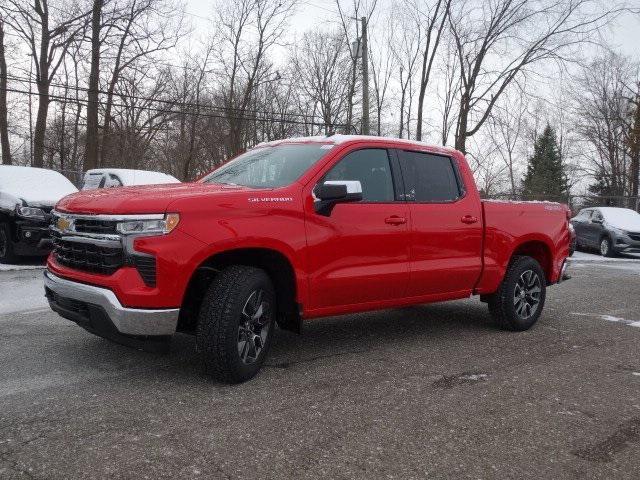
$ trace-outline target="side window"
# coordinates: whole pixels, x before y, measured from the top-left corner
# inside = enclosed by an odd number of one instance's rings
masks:
[[[400,151],[399,155],[407,194],[407,200],[419,202],[444,202],[456,200],[461,194],[460,189],[452,161],[449,157],[430,154],[422,152]]]
[[[117,176],[113,174],[109,174],[109,180],[107,186],[108,187],[118,187],[123,186],[122,182],[120,180]]]
[[[390,163],[387,150],[383,149],[364,149],[349,153],[334,166],[324,177],[323,181],[331,180],[360,181],[363,193],[363,202],[394,202],[393,178],[391,172]]]

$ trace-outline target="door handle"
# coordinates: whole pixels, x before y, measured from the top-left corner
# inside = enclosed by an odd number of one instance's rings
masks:
[[[399,225],[406,224],[406,219],[407,218],[394,215],[389,217],[388,216],[385,220],[386,225],[387,224],[394,225]]]
[[[461,218],[461,222],[467,224],[472,224],[477,222],[478,220],[478,218],[474,216],[470,215],[466,215]]]

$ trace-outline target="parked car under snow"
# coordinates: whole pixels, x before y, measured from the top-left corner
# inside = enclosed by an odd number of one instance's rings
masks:
[[[578,249],[590,248],[599,250],[601,255],[610,257],[622,252],[640,252],[640,214],[633,210],[625,208],[604,207],[582,209],[576,216],[571,219],[571,223],[575,229],[577,246]]]
[[[39,168],[0,165],[0,263],[11,263],[19,256],[34,256],[47,255],[51,249],[51,242],[49,233],[50,212],[61,197],[79,191],[66,177],[55,171]]]
[[[103,169],[91,169],[86,172],[83,181],[82,190],[128,186],[175,183],[181,183],[178,179],[170,175],[161,172],[130,169],[105,168]]]

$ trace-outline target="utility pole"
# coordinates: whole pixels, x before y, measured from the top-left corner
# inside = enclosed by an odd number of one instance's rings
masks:
[[[362,95],[362,135],[370,135],[369,105],[369,87],[368,64],[368,50],[367,27],[367,17],[361,17],[362,29],[362,86],[363,90]]]

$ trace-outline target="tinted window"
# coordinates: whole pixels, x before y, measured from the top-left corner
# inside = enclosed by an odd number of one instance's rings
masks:
[[[363,200],[371,202],[394,202],[394,195],[393,180],[387,151],[383,149],[365,149],[352,152],[339,161],[325,176],[323,180],[343,180],[360,181],[362,186]]]
[[[319,144],[283,144],[285,145],[259,147],[242,154],[205,177],[201,181],[205,183],[213,183],[239,185],[260,188],[275,188],[291,184],[296,180],[312,165],[328,152],[331,146]]]
[[[451,159],[447,157],[418,152],[401,151],[400,157],[407,194],[407,199],[419,202],[439,202],[455,200],[460,196],[460,192],[458,183]]]

